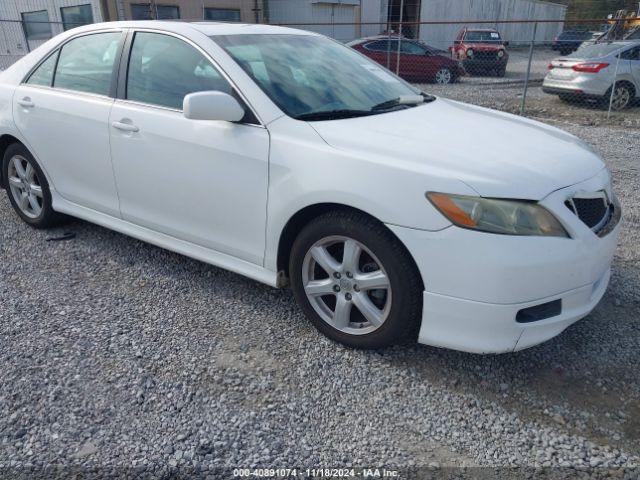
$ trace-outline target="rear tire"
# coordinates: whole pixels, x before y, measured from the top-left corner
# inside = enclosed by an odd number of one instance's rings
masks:
[[[385,347],[407,339],[415,340],[422,309],[423,288],[420,276],[410,255],[404,246],[383,224],[361,213],[348,211],[334,211],[323,215],[313,220],[303,228],[294,242],[290,256],[289,271],[294,296],[305,314],[319,331],[331,339],[351,347],[371,349]]]
[[[628,107],[633,103],[635,95],[635,91],[633,87],[626,82],[616,82],[615,87],[615,91],[613,95],[613,100],[611,100],[612,88],[614,87],[610,87],[605,94],[600,103],[602,108],[608,109],[610,104],[613,111],[621,111]]]
[[[443,85],[450,84],[454,82],[455,78],[453,74],[450,69],[446,67],[441,67],[436,73],[434,79],[435,83]]]
[[[25,146],[17,142],[8,147],[3,158],[2,167],[2,177],[5,182],[6,190],[13,208],[23,221],[34,228],[41,229],[52,227],[61,223],[66,218],[52,209],[51,195],[48,183],[43,171]]]

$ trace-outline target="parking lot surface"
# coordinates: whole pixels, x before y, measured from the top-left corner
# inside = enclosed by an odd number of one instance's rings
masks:
[[[587,466],[602,469],[639,466],[640,444],[640,212],[639,132],[635,129],[558,123],[590,143],[605,158],[624,209],[624,224],[609,291],[594,313],[542,346],[512,354],[481,356],[407,344],[376,352],[350,350],[325,339],[302,317],[289,290],[275,290],[239,276],[78,220],[52,231],[36,231],[21,223],[12,211],[5,193],[0,194],[0,466],[6,472],[41,472],[48,466],[93,468],[102,475],[169,474],[177,468],[213,475],[220,467],[473,466]],[[48,241],[67,232],[77,235],[68,241]]]

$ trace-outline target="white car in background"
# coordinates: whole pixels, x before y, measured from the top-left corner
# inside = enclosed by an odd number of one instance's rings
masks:
[[[586,101],[593,100],[605,108],[611,104],[612,110],[621,110],[630,106],[640,98],[640,41],[619,41],[584,45],[571,54],[554,60],[549,65],[549,71],[543,82],[543,92],[551,94],[557,94],[562,100],[571,101]],[[615,83],[615,89],[612,94]]]
[[[16,213],[28,224],[39,229],[57,224],[66,213],[280,288],[289,284],[307,317],[328,337],[355,347],[378,348],[409,337],[426,344],[474,352],[507,352],[532,346],[553,337],[594,309],[607,288],[621,213],[611,187],[610,175],[598,155],[575,136],[530,120],[423,94],[359,53],[315,33],[262,25],[156,22],[118,22],[80,27],[58,35],[0,75],[0,153],[3,183]]]

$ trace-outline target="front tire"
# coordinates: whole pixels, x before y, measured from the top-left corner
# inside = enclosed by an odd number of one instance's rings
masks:
[[[345,211],[334,211],[318,217],[305,226],[294,242],[291,253],[289,269],[293,293],[299,305],[317,329],[330,338],[351,347],[364,348],[382,348],[415,336],[422,309],[422,297],[423,289],[419,273],[403,244],[381,223],[363,214]]]
[[[15,143],[8,147],[3,158],[2,169],[2,178],[5,179],[6,190],[13,208],[23,221],[32,227],[40,229],[52,227],[60,223],[65,218],[53,210],[50,189],[46,178],[40,167],[26,147],[21,144]]]

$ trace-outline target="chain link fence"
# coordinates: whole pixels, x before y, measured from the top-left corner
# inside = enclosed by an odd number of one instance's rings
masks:
[[[292,13],[278,15],[277,4],[273,2],[269,15],[270,23],[318,32],[332,37],[377,62],[428,93],[473,104],[542,119],[592,125],[613,124],[640,128],[640,21],[624,19],[574,21],[570,26],[563,20],[521,20],[404,22],[402,18],[389,16],[386,22],[343,22],[335,13],[325,22],[294,22]],[[7,46],[0,54],[0,69],[6,68],[44,40],[27,40],[28,32],[48,31],[52,36],[70,27],[54,21],[34,29],[20,21],[0,21],[1,38]],[[274,22],[274,17],[290,21]]]

